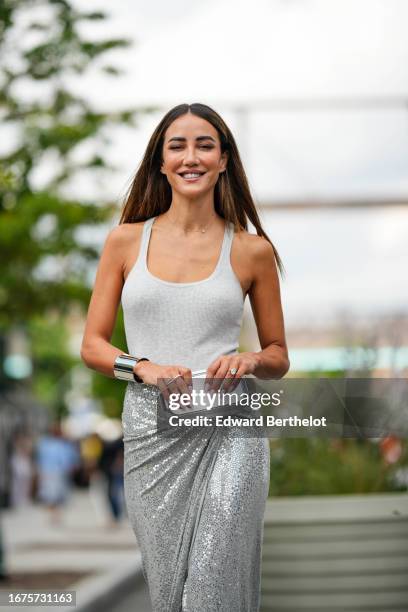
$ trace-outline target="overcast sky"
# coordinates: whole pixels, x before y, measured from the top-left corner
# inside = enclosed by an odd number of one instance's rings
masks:
[[[92,187],[92,196],[99,192],[119,200],[146,147],[148,137],[165,110],[178,103],[200,101],[214,106],[228,122],[240,145],[254,196],[260,201],[285,199],[386,198],[408,198],[408,106],[399,103],[408,100],[408,1],[402,0],[209,0],[198,2],[183,0],[118,0],[110,5],[109,35],[133,38],[134,47],[111,55],[127,73],[121,78],[108,80],[92,74],[73,83],[77,92],[89,97],[102,108],[117,108],[142,104],[158,104],[164,109],[141,120],[137,131],[122,129],[112,132],[111,158],[119,170],[113,178]],[[408,212],[403,207],[356,212],[264,214],[266,228],[282,254],[289,275],[282,288],[285,311],[289,325],[330,316],[344,306],[355,312],[385,311],[406,307],[408,294],[405,285],[408,245]],[[328,99],[361,101],[361,106],[324,108],[312,105]],[[85,175],[70,186],[71,194],[85,195],[89,189]],[[106,3],[94,0],[75,0],[82,9],[106,8]],[[239,102],[251,110],[245,121],[230,109]],[[106,24],[86,29],[95,37],[107,35]],[[392,102],[381,109],[379,102]]]
[[[408,195],[408,110],[397,102],[408,98],[408,38],[405,33],[408,20],[408,1],[400,0],[208,0],[203,2],[130,0],[119,0],[111,5],[110,34],[131,37],[135,42],[133,48],[114,55],[128,73],[107,87],[105,79],[79,79],[75,86],[86,95],[91,95],[97,104],[114,107],[138,104],[159,104],[166,110],[177,103],[199,101],[212,105],[224,115],[234,130],[242,149],[251,183],[258,197],[265,198],[395,197]],[[143,151],[148,136],[159,115],[142,122],[140,133],[128,142],[119,137],[124,174],[131,170]],[[329,98],[368,101],[360,107],[323,109],[319,107],[289,110],[288,100],[315,103]],[[240,102],[252,109],[245,128],[239,118],[227,109]],[[396,103],[384,108],[373,105],[390,98]],[[281,106],[260,111],[259,105],[280,102]],[[86,0],[86,7],[101,6],[100,2]],[[99,35],[98,28],[93,27],[94,36]]]

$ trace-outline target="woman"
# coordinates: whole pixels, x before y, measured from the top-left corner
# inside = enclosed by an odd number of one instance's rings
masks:
[[[260,224],[234,138],[220,115],[204,104],[180,104],[168,112],[155,129],[132,184],[118,226],[109,233],[102,254],[89,309],[81,355],[86,365],[107,375],[127,378],[126,367],[136,379],[127,385],[122,416],[125,450],[125,493],[128,515],[142,552],[143,570],[155,612],[254,612],[259,609],[261,549],[264,511],[269,481],[269,445],[266,439],[233,436],[232,428],[192,428],[174,436],[157,430],[156,409],[160,392],[188,392],[194,370],[204,369],[213,389],[234,385],[246,373],[265,379],[282,377],[289,369],[277,270],[282,268],[281,259]],[[260,352],[237,352],[244,300],[249,294],[262,348]],[[120,299],[123,308],[126,337],[130,356],[123,361],[123,351],[109,344]],[[247,233],[247,218],[256,227],[257,235]]]

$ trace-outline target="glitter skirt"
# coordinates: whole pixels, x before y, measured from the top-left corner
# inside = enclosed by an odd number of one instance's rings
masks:
[[[174,428],[157,431],[157,399],[160,391],[157,386],[129,382],[126,390],[122,415],[124,450],[124,477],[125,497],[128,516],[142,554],[143,573],[149,589],[153,612],[258,612],[260,604],[261,560],[264,514],[269,485],[269,444],[267,439],[232,436],[233,427],[221,427],[185,428],[174,433]]]

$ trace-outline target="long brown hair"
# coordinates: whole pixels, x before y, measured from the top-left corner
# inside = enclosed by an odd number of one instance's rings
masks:
[[[208,106],[200,103],[180,104],[169,110],[156,127],[149,141],[143,158],[127,193],[119,224],[139,222],[164,213],[171,207],[172,191],[166,176],[160,172],[165,131],[173,121],[189,112],[207,121],[217,130],[220,140],[222,152],[227,151],[228,155],[226,170],[220,174],[214,190],[214,205],[216,213],[226,220],[231,221],[236,230],[248,230],[248,218],[255,228],[258,235],[264,237],[272,246],[279,271],[282,277],[284,276],[284,267],[277,250],[262,227],[249,187],[247,179],[234,137],[226,124],[219,114]]]

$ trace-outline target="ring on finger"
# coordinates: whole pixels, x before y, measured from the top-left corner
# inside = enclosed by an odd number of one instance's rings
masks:
[[[237,373],[238,369],[239,368],[232,368],[229,370],[230,374],[234,376]]]
[[[178,378],[182,376],[180,373],[179,375],[178,375],[171,379],[169,381],[165,383],[166,385],[167,386],[171,384],[173,382]]]

